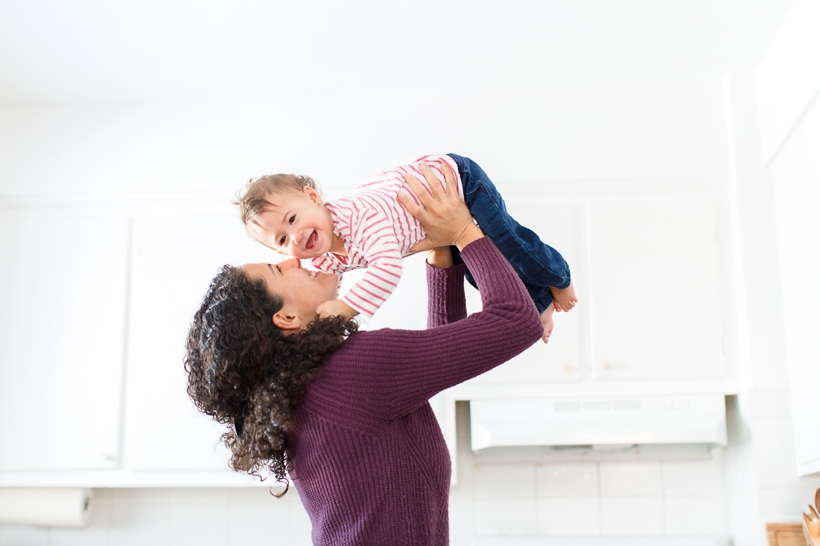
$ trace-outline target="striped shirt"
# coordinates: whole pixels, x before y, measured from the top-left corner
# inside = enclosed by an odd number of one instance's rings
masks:
[[[334,234],[343,239],[347,255],[346,259],[330,252],[312,259],[312,265],[321,271],[341,276],[345,272],[362,268],[368,269],[365,274],[341,299],[362,315],[371,318],[397,286],[402,274],[402,258],[409,254],[409,249],[425,237],[425,233],[418,220],[408,213],[397,200],[398,193],[406,186],[403,174],[410,173],[429,189],[419,165],[426,162],[444,187],[444,175],[437,161],[447,162],[456,177],[458,190],[463,200],[463,190],[457,166],[451,157],[444,155],[427,155],[411,163],[383,171],[357,188],[353,196],[326,203],[334,224]],[[406,192],[415,199],[408,187]]]

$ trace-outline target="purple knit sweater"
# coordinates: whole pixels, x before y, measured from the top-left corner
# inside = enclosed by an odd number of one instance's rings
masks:
[[[488,237],[469,244],[461,254],[479,286],[484,309],[466,318],[462,264],[442,270],[428,266],[428,329],[419,331],[384,329],[355,333],[326,360],[295,412],[289,440],[289,455],[294,467],[290,475],[312,523],[314,545],[420,546],[449,544],[448,504],[451,467],[447,446],[428,400],[437,393],[478,375],[512,358],[540,339],[543,329],[538,313],[519,278]]]

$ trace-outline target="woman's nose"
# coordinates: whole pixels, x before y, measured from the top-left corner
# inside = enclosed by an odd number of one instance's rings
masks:
[[[284,270],[288,269],[297,268],[297,269],[301,267],[301,261],[297,258],[292,258],[281,262],[278,264],[280,268]]]

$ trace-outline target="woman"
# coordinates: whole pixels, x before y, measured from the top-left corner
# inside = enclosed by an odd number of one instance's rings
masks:
[[[544,329],[532,300],[510,265],[474,222],[457,192],[452,172],[445,168],[447,192],[443,192],[428,168],[423,171],[433,192],[431,196],[415,178],[407,181],[422,206],[404,195],[400,202],[420,220],[427,233],[426,248],[438,247],[428,253],[428,330],[418,331],[384,329],[357,333],[355,324],[340,317],[317,320],[317,305],[336,297],[336,277],[306,272],[295,259],[275,265],[258,263],[238,269],[226,266],[213,281],[189,332],[185,365],[189,378],[188,392],[200,410],[233,428],[221,437],[232,452],[231,468],[258,475],[263,468],[282,481],[292,478],[313,525],[313,542],[318,545],[448,545],[448,501],[451,465],[444,439],[428,401],[436,393],[480,374],[508,360],[541,338]],[[454,264],[449,245],[456,245],[480,288],[484,309],[467,318],[463,289],[464,264]]]

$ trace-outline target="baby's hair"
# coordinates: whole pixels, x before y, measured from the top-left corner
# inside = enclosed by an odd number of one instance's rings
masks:
[[[281,195],[287,192],[302,192],[305,187],[309,187],[318,190],[317,185],[313,179],[307,176],[290,174],[276,174],[272,175],[266,175],[249,181],[242,195],[237,195],[237,200],[233,203],[238,205],[241,221],[247,226],[259,214],[270,209],[276,205],[270,199],[277,195]]]

